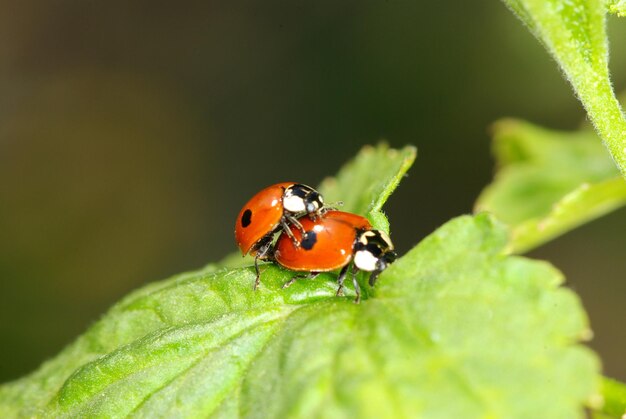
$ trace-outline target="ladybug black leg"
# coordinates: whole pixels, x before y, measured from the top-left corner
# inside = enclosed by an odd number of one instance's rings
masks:
[[[300,247],[300,243],[296,238],[291,230],[291,229],[287,223],[288,218],[286,217],[282,217],[280,223],[284,232],[286,233],[291,240],[295,247],[298,248]],[[302,228],[301,224],[299,228]]]
[[[376,264],[376,268],[371,274],[369,280],[369,285],[373,287],[374,286],[379,275],[386,269],[389,264],[394,262],[397,257],[396,253],[392,251],[387,251],[383,256],[383,257],[378,260]]]
[[[293,277],[288,281],[283,284],[282,288],[287,288],[300,279],[313,279],[317,277],[320,273],[321,272],[308,272],[310,273],[296,275]]]
[[[355,304],[359,304],[361,295],[359,283],[358,283],[356,275],[359,269],[355,266],[353,266],[352,271],[352,279],[356,295],[354,302]]]
[[[253,290],[257,291],[256,290],[258,287],[260,283],[260,269],[258,265],[259,254],[257,253],[255,256],[254,260],[254,264],[256,275],[255,282],[253,288]]]
[[[372,272],[369,278],[369,285],[373,287],[375,284],[378,277],[381,272],[380,270],[376,270]]]
[[[254,264],[256,275],[255,281],[253,289],[256,290],[260,283],[260,269],[258,263],[259,260],[269,259],[273,258],[270,251],[271,249],[272,239],[271,235],[261,241],[261,245],[256,252],[254,260]]]
[[[289,214],[284,214],[283,217],[283,222],[286,218],[286,222],[287,221],[293,225],[303,234],[305,234],[305,232],[304,228],[296,216]]]
[[[345,265],[341,270],[338,277],[337,281],[339,286],[338,287],[336,294],[336,296],[342,296],[343,294],[344,281],[347,273],[348,267],[350,265]]]

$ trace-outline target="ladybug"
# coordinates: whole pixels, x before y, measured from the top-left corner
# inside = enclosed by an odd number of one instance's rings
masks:
[[[244,205],[239,214],[235,226],[235,239],[243,255],[250,254],[255,255],[255,262],[256,278],[254,288],[255,290],[259,283],[260,271],[258,265],[258,260],[268,258],[275,233],[282,229],[292,241],[293,246],[297,248],[299,244],[290,227],[294,227],[299,231],[304,232],[301,223],[303,215],[313,218],[320,217],[325,209],[323,197],[314,189],[307,185],[289,182],[275,184],[264,189],[255,195]]]
[[[315,277],[318,273],[341,269],[337,280],[339,285],[337,291],[338,296],[342,294],[344,281],[350,265],[352,265],[352,278],[356,294],[355,304],[360,301],[360,288],[356,279],[356,272],[361,271],[371,272],[369,279],[369,285],[374,286],[378,275],[390,264],[394,262],[397,256],[390,238],[385,232],[373,229],[368,220],[361,216],[344,212],[331,210],[325,213],[323,218],[312,219],[304,218],[299,220],[304,230],[304,234],[296,227],[291,226],[291,232],[299,242],[301,246],[296,246],[286,233],[281,234],[275,245],[273,257],[276,262],[291,270],[309,272],[308,278]],[[303,276],[297,276],[283,286],[287,287]]]

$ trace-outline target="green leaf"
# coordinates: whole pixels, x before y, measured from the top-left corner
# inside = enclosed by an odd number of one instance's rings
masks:
[[[605,23],[606,4],[604,0],[503,0],[518,17],[528,26],[531,31],[545,46],[560,65],[586,109],[599,134],[621,172],[622,176],[626,176],[626,120],[612,89],[608,68],[608,50]]]
[[[616,209],[626,204],[626,183],[621,177],[592,131],[564,132],[547,130],[519,120],[506,119],[494,124],[494,134],[493,151],[497,160],[498,170],[494,182],[481,193],[475,207],[477,211],[489,211],[512,227],[510,250],[519,253],[529,250],[582,224]]]
[[[250,289],[255,276],[252,267],[229,269],[210,268],[151,285],[128,296],[73,344],[30,376],[0,387],[0,417],[31,416],[62,417],[194,417],[403,417],[448,418],[453,417],[564,418],[583,417],[582,404],[597,392],[598,361],[590,350],[575,343],[589,334],[586,318],[576,294],[559,286],[563,276],[547,263],[504,255],[508,230],[486,215],[458,217],[433,233],[381,275],[375,295],[355,306],[350,297],[336,298],[334,276],[327,273],[312,281],[301,281],[286,290],[280,287],[293,274],[270,264],[263,273],[263,286],[256,293]]]

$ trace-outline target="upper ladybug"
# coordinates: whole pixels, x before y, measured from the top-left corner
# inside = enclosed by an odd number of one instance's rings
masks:
[[[299,247],[299,243],[295,238],[290,227],[295,226],[298,230],[305,232],[297,219],[308,214],[312,219],[322,215],[324,208],[324,201],[322,196],[314,189],[306,185],[290,182],[276,184],[263,189],[251,198],[242,208],[237,218],[235,226],[235,239],[243,255],[250,254],[255,255],[255,266],[257,273],[257,280],[255,284],[255,289],[258,284],[258,259],[263,259],[267,257],[273,240],[274,234],[281,229],[288,235],[295,245]]]

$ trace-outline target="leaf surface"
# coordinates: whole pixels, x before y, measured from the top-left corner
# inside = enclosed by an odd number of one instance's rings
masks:
[[[506,230],[486,215],[456,218],[435,232],[382,274],[375,295],[355,306],[350,299],[334,297],[335,285],[330,274],[282,290],[281,286],[292,274],[272,265],[263,272],[263,288],[252,292],[253,268],[209,270],[186,274],[138,291],[124,299],[82,337],[32,375],[0,388],[0,416],[100,417],[155,417],[190,416],[301,417],[313,415],[348,417],[521,417],[582,417],[582,403],[596,391],[598,363],[591,351],[575,343],[588,334],[587,320],[574,293],[559,287],[563,277],[550,264],[502,254],[507,241]]]

